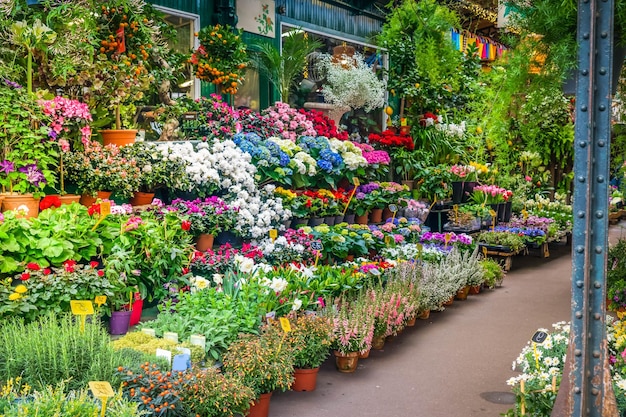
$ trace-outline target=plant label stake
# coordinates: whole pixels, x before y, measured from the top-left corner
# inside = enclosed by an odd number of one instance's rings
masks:
[[[156,356],[165,358],[168,362],[169,366],[171,366],[172,362],[172,352],[168,350],[157,348],[156,351]]]
[[[360,181],[358,178],[354,177],[353,180],[354,187],[347,202],[343,212],[344,217],[346,213],[351,202],[351,201],[355,194],[358,186],[360,185]]]
[[[190,344],[194,345],[201,346],[204,351],[206,344],[206,337],[203,335],[191,335],[190,338]]]
[[[94,300],[94,302],[97,306],[98,311],[100,310],[101,306],[105,304],[107,299],[107,297],[103,295],[101,296],[96,296]]]
[[[421,261],[423,257],[423,245],[418,243],[418,244],[415,245],[416,248],[418,253],[417,259]]]
[[[398,209],[397,205],[393,204],[390,204],[389,207],[389,209],[392,213],[392,224],[395,220],[395,218],[397,211],[398,213]]]
[[[523,218],[525,222],[528,220],[529,214],[527,210],[525,209],[523,210],[522,211]]]
[[[178,343],[178,334],[174,332],[164,332],[163,335],[163,339],[171,340],[177,343]]]
[[[539,368],[539,363],[538,358],[537,347],[536,349],[537,344],[541,344],[545,341],[548,336],[549,335],[545,332],[541,331],[537,331],[532,337],[531,339],[533,343],[533,350],[536,363],[536,367]]]
[[[452,237],[450,233],[446,233],[444,239],[445,244],[444,247],[447,248],[450,241],[451,241],[451,237]]]
[[[278,235],[278,231],[275,229],[271,229],[269,232],[269,236],[273,243],[275,241]]]
[[[94,225],[92,229],[93,232],[97,227],[104,219],[107,216],[111,213],[111,205],[110,201],[100,202],[100,216],[96,223]]]
[[[492,231],[495,231],[495,227],[497,220],[497,214],[492,208],[491,210],[490,208],[489,213],[492,218],[492,222],[491,227],[492,225]]]
[[[316,252],[315,266],[317,267],[318,262],[321,255],[321,251],[323,250],[323,245],[322,243],[318,241],[315,241],[310,244],[311,249],[315,250]]]
[[[385,243],[387,247],[390,247],[394,240],[392,236],[387,235],[384,239],[384,243]]]
[[[101,413],[101,417],[105,416],[108,398],[114,397],[115,395],[113,389],[108,381],[90,381],[88,384],[90,389],[95,397],[101,400],[102,406]]]
[[[279,353],[280,351],[283,343],[286,337],[286,336],[291,330],[289,319],[285,317],[280,317],[279,319],[282,330],[283,329],[284,333],[278,348]]]
[[[84,333],[86,320],[86,315],[93,315],[94,313],[93,303],[89,300],[71,300],[70,303],[71,310],[74,315],[80,316],[81,320],[81,328],[80,326],[81,333]]]
[[[455,222],[458,223],[458,208],[459,208],[458,204],[454,204],[453,207]]]
[[[144,333],[153,337],[156,337],[156,333],[154,329],[148,328],[143,328],[141,331]]]

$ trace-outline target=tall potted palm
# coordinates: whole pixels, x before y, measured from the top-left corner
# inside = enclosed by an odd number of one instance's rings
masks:
[[[269,42],[260,42],[250,46],[252,66],[267,76],[274,87],[279,90],[282,102],[289,103],[289,95],[291,90],[296,87],[296,80],[298,76],[302,74],[304,68],[307,63],[307,56],[322,46],[321,42],[311,38],[300,29],[295,29],[288,32],[283,36],[282,51],[273,44]]]

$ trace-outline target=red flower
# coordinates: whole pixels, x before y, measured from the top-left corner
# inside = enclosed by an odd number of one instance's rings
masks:
[[[97,213],[98,214],[100,214],[100,204],[93,204],[93,205],[89,207],[88,212],[89,215],[92,216]]]
[[[44,268],[43,271],[42,271],[44,275],[49,275],[51,272],[50,268]]]
[[[104,270],[99,270],[98,269],[97,274],[99,277],[103,277],[104,275]]]
[[[188,274],[190,270],[188,269],[190,268],[186,268],[186,267],[182,269],[182,271],[183,275]]]
[[[26,268],[31,270],[36,271],[40,270],[40,266],[36,263],[31,262],[27,264]]]
[[[55,207],[57,208],[61,206],[61,201],[59,197],[58,196],[48,195],[50,196],[45,196],[40,202],[39,206],[42,211],[51,207]]]
[[[23,272],[25,273],[22,273],[20,277],[21,281],[25,281],[29,279],[30,279],[30,274],[27,272]]]
[[[75,268],[74,267],[77,263],[76,261],[72,260],[68,260],[63,263],[63,264],[67,272],[75,272]]]
[[[95,261],[91,261],[90,264],[91,268],[95,268],[94,269],[99,266],[99,262]]]
[[[181,228],[185,231],[189,231],[191,227],[191,222],[187,220],[183,220],[181,223]]]

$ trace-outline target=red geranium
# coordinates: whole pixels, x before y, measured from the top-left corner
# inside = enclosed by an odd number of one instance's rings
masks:
[[[51,207],[55,207],[57,208],[61,206],[61,201],[59,197],[57,196],[52,195],[48,195],[43,198],[40,202],[39,206],[42,211]]]
[[[63,263],[63,264],[67,272],[75,272],[75,268],[74,268],[77,263],[75,260],[68,260]]]
[[[404,147],[409,150],[414,150],[414,145],[413,138],[409,135],[397,134],[388,129],[379,134],[373,133],[369,134],[369,143],[376,143],[384,147]]]
[[[97,268],[99,266],[99,262],[95,261],[91,261],[90,264],[91,268]]]
[[[26,268],[30,270],[36,271],[40,270],[40,266],[37,263],[31,262],[27,264]]]
[[[21,281],[25,281],[29,279],[30,279],[30,273],[26,272],[25,272],[23,273],[22,273],[20,277]]]
[[[101,209],[100,204],[93,204],[93,205],[89,207],[88,212],[89,215],[92,216],[97,213],[98,214],[102,213],[101,212]]]
[[[323,136],[329,138],[335,138],[341,140],[348,140],[348,134],[346,131],[338,129],[334,121],[320,111],[312,110],[307,111],[303,109],[299,109],[299,112],[304,115],[307,119],[313,123],[313,126],[318,136]]]
[[[181,222],[181,226],[182,230],[187,231],[189,231],[191,227],[191,222],[188,220],[184,220]]]

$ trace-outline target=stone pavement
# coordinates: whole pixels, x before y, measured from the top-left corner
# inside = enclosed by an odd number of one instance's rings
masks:
[[[511,271],[507,275],[501,287],[468,297],[466,301],[455,300],[452,306],[439,313],[431,313],[430,320],[419,320],[415,327],[409,328],[386,345],[383,351],[372,351],[368,359],[360,359],[357,371],[352,374],[342,374],[335,370],[332,356],[325,362],[318,376],[317,391],[275,393],[270,404],[270,417],[309,417],[332,416],[357,417],[495,417],[509,409],[514,399],[505,380],[518,374],[511,369],[512,362],[539,327],[550,328],[552,323],[570,320],[570,286],[571,268],[570,247],[550,245],[550,258],[541,258],[536,254],[515,257]],[[618,226],[611,227],[612,239],[621,234],[626,238],[626,230]]]

